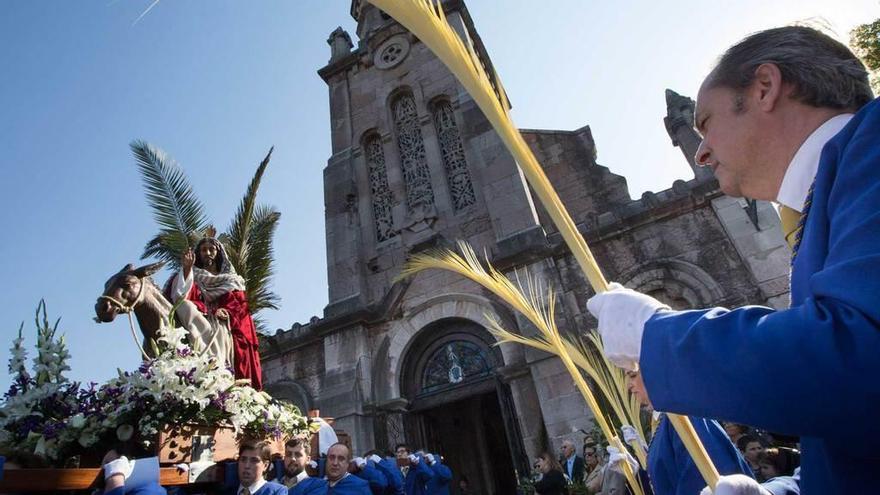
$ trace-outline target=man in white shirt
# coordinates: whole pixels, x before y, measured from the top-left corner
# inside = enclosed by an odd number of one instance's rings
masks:
[[[278,483],[266,481],[265,473],[271,463],[271,451],[267,443],[263,442],[257,443],[244,443],[240,444],[237,462],[237,471],[240,483],[235,495],[287,495],[288,491],[286,487]]]
[[[729,195],[776,201],[801,212],[792,233],[791,309],[778,310],[756,306],[673,312],[658,300],[617,285],[588,301],[588,310],[597,317],[607,356],[617,365],[631,371],[640,369],[652,401],[658,410],[741,422],[801,438],[802,458],[801,484],[805,493],[866,493],[875,491],[880,479],[877,450],[872,439],[880,437],[880,426],[864,412],[880,406],[880,386],[859,384],[866,377],[880,374],[875,350],[880,344],[880,235],[880,103],[874,99],[864,66],[844,44],[816,30],[798,25],[757,32],[727,50],[699,90],[695,122],[703,137],[695,161],[712,168],[722,190]],[[753,480],[734,475],[722,477],[714,495],[767,493]]]

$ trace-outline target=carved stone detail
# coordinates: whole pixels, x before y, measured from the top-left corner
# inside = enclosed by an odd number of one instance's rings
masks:
[[[366,140],[364,147],[364,152],[368,169],[371,193],[372,209],[375,222],[377,241],[384,241],[398,235],[394,228],[392,209],[393,203],[393,195],[388,184],[384,153],[380,136],[376,135]]]
[[[419,119],[417,114],[415,101],[412,95],[404,94],[396,100],[392,108],[395,122],[403,175],[406,187],[406,200],[409,213],[416,213],[431,208],[434,202],[434,196]]]
[[[473,186],[467,166],[464,153],[460,134],[456,124],[455,118],[451,104],[445,101],[436,105],[434,112],[434,121],[440,145],[449,188],[454,209],[458,211],[474,204],[476,200]]]

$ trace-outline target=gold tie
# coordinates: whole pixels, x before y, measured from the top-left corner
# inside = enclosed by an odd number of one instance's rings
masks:
[[[784,205],[779,205],[779,213],[781,224],[781,229],[785,240],[788,244],[790,248],[793,248],[795,243],[795,238],[801,216],[801,213],[791,208]]]
[[[251,495],[251,493],[249,489],[248,488],[242,487],[239,492],[239,495]]]

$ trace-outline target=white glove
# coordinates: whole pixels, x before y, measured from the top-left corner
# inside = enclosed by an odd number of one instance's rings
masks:
[[[639,435],[634,427],[630,425],[623,425],[621,428],[623,435],[624,440],[626,443],[631,445],[634,444],[640,445],[645,451],[648,447],[644,441]]]
[[[366,465],[366,461],[364,458],[360,457],[355,457],[352,459],[358,469],[363,469]]]
[[[738,474],[720,477],[714,492],[707,486],[700,493],[700,495],[773,495],[769,491],[764,488],[755,480],[745,475]]]
[[[367,458],[377,464],[381,462],[382,458],[379,456],[375,454],[373,454]]]
[[[318,467],[318,463],[314,460],[310,460],[308,463],[308,467],[312,469],[317,469]]]
[[[622,452],[615,447],[609,445],[606,449],[609,455],[608,460],[608,465],[611,470],[623,474],[623,469],[620,463],[625,461],[625,462],[629,463],[633,473],[637,473],[639,470],[639,465],[636,459],[626,451]]]
[[[121,474],[124,480],[127,480],[130,476],[133,470],[136,461],[134,460],[129,461],[124,455],[112,461],[103,466],[105,481],[114,475]]]
[[[410,454],[409,457],[410,463],[414,465],[416,465],[420,462],[420,458],[414,454]]]
[[[432,466],[435,462],[435,457],[433,454],[429,453],[425,456],[430,466],[431,464]]]
[[[657,311],[670,308],[654,298],[626,288],[616,283],[610,283],[608,291],[595,295],[587,301],[587,308],[598,320],[598,330],[603,340],[606,355],[612,363],[627,370],[636,370],[640,358],[641,342],[645,324]]]

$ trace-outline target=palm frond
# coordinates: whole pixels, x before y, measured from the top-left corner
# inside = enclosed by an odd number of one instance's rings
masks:
[[[228,237],[225,246],[230,253],[235,253],[235,261],[240,264],[233,263],[240,274],[246,270],[245,264],[248,258],[250,232],[253,220],[257,194],[262,178],[270,160],[274,147],[272,147],[259,165],[242,199],[229,227],[226,232]]]
[[[458,245],[460,253],[444,250],[417,254],[410,258],[404,267],[400,277],[409,277],[428,269],[441,269],[454,272],[469,279],[490,291],[522,315],[538,329],[539,336],[527,337],[505,330],[495,316],[488,316],[489,330],[499,338],[499,342],[514,342],[554,354],[562,360],[610,444],[624,451],[621,440],[617,437],[616,430],[585,380],[580,368],[597,383],[601,392],[619,406],[611,408],[613,415],[617,417],[619,426],[630,419],[620,405],[623,399],[613,397],[619,389],[600,368],[606,363],[595,359],[591,360],[572,343],[562,336],[556,324],[557,295],[550,286],[544,287],[542,281],[533,277],[527,271],[522,278],[518,272],[513,272],[516,283],[488,263],[486,268],[468,244],[460,241]],[[628,464],[623,462],[622,469],[634,493],[643,494],[639,480]]]
[[[245,278],[249,303],[252,313],[256,313],[264,309],[277,309],[281,298],[271,290],[271,280],[274,274],[274,235],[280,220],[281,214],[272,207],[264,206],[258,206],[254,212],[248,242],[249,247],[246,262],[246,271],[242,274]]]
[[[188,246],[187,237],[190,232],[203,229],[207,222],[203,206],[196,196],[185,175],[175,162],[163,151],[144,141],[135,140],[130,145],[143,180],[147,201],[153,211],[153,215],[160,228],[160,234],[148,243],[142,258],[154,256],[170,262],[176,267],[184,249]]]

